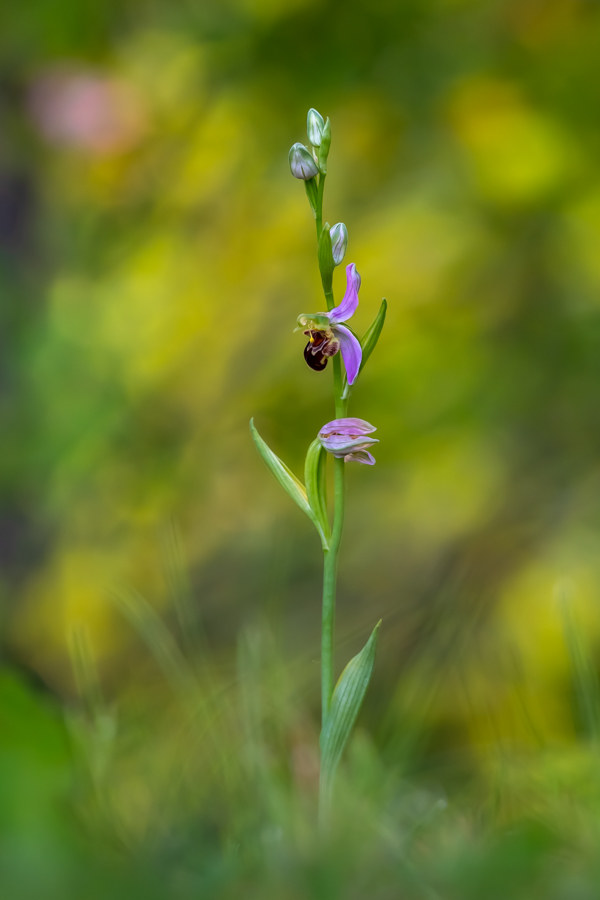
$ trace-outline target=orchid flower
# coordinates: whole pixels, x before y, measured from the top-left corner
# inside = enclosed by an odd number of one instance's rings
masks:
[[[328,423],[320,430],[318,437],[321,444],[328,452],[339,458],[343,458],[345,462],[354,461],[368,465],[375,465],[375,460],[367,448],[380,441],[368,436],[377,429],[366,421],[358,418],[349,417],[334,420]]]
[[[358,292],[362,281],[353,262],[346,267],[347,285],[345,294],[340,304],[328,312],[321,312],[314,314],[304,314],[298,317],[298,325],[310,339],[304,351],[305,361],[314,371],[321,371],[326,367],[328,359],[341,351],[349,384],[353,384],[359,372],[362,358],[362,349],[359,341],[350,329],[342,324],[352,317],[358,306]]]

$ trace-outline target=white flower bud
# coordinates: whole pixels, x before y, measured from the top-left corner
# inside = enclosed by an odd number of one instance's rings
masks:
[[[289,162],[292,175],[296,178],[306,181],[314,177],[318,174],[318,168],[312,156],[306,147],[300,143],[295,143],[291,148],[289,152]]]
[[[347,247],[348,235],[347,229],[344,223],[337,223],[331,228],[330,233],[332,245],[332,253],[334,262],[336,266],[342,262],[345,256]]]
[[[320,147],[323,130],[325,124],[323,118],[316,109],[312,108],[308,110],[307,119],[307,132],[310,143],[316,147]]]

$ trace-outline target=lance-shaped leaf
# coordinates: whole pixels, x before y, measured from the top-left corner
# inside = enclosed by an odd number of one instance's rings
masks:
[[[325,470],[327,453],[318,437],[310,446],[307,452],[305,463],[305,481],[308,501],[311,508],[318,519],[323,532],[329,542],[330,534],[330,526],[327,514],[326,499],[326,477]]]
[[[305,486],[291,471],[287,466],[268,446],[259,434],[251,418],[250,428],[253,439],[260,455],[267,466],[280,484],[313,523],[321,539],[323,549],[329,550],[329,543],[320,521],[309,503]]]
[[[381,624],[381,620],[375,627],[366,645],[348,664],[342,673],[334,690],[328,715],[320,737],[321,753],[321,784],[325,799],[330,795],[334,776],[343,751],[348,741],[364,698],[373,670],[378,632]]]
[[[371,325],[361,340],[362,354],[362,359],[360,371],[363,369],[368,359],[375,348],[382,330],[385,321],[387,310],[387,300],[383,298],[380,308],[376,317]]]
[[[375,348],[382,330],[385,321],[387,310],[387,302],[384,297],[377,315],[368,330],[360,341],[362,352],[362,359],[358,375],[362,371],[368,359]],[[345,400],[349,395],[349,386],[346,379],[342,396]]]
[[[332,243],[329,223],[325,223],[320,236],[318,246],[318,261],[323,287],[326,294],[331,292],[332,288],[332,279],[335,266],[332,250]]]
[[[304,182],[306,193],[314,216],[316,219],[316,213],[318,201],[318,191],[316,179],[314,177]]]
[[[329,118],[326,118],[321,135],[321,141],[318,153],[318,163],[319,169],[325,176],[327,172],[327,160],[331,143],[331,127]]]

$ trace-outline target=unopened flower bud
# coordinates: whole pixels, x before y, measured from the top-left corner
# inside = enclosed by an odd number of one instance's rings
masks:
[[[347,229],[344,223],[336,223],[331,229],[330,234],[331,238],[333,259],[336,266],[342,262],[345,256],[347,247],[348,235]]]
[[[296,178],[306,181],[314,177],[318,174],[318,168],[312,156],[306,147],[300,143],[295,143],[291,148],[289,152],[289,162],[292,175]]]
[[[323,130],[325,123],[323,118],[316,109],[312,108],[308,110],[307,119],[307,132],[310,143],[316,147],[320,147]]]

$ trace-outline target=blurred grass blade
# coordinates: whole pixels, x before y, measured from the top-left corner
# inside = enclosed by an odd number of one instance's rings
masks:
[[[307,496],[309,504],[320,524],[322,532],[326,537],[328,542],[330,538],[330,526],[327,514],[325,486],[325,474],[326,452],[317,437],[310,446],[307,452],[305,463],[305,477]]]
[[[96,799],[102,809],[105,801],[103,784],[110,771],[117,733],[117,722],[113,711],[108,708],[103,696],[98,673],[91,645],[88,628],[84,625],[77,625],[68,632],[68,645],[78,694],[82,704],[82,711],[70,710],[66,719],[71,735],[84,758],[96,792]]]
[[[193,659],[197,653],[202,639],[200,618],[197,604],[195,604],[184,554],[181,536],[175,521],[168,521],[161,530],[161,548],[166,581],[170,597],[176,610],[181,636],[188,658]]]
[[[195,677],[172,634],[152,607],[141,595],[130,589],[121,589],[112,593],[113,602],[141,637],[161,668],[174,691],[187,706],[192,702],[198,687]]]
[[[381,624],[381,619],[374,629],[366,645],[356,656],[352,658],[342,673],[334,690],[329,714],[321,735],[321,782],[322,796],[326,803],[330,794],[336,769],[349,738],[364,698],[373,670],[378,632]]]
[[[96,666],[91,647],[88,628],[84,625],[73,626],[68,635],[68,644],[72,667],[78,694],[82,701],[90,718],[94,718],[104,713],[105,707]]]
[[[264,781],[263,788],[268,792],[268,781],[266,768],[265,737],[263,731],[264,714],[262,700],[262,675],[264,651],[261,631],[255,626],[246,628],[239,637],[238,642],[237,665],[240,694],[240,709],[239,713],[244,733],[243,750],[249,770],[253,778]]]
[[[323,549],[329,549],[328,541],[320,521],[309,503],[306,488],[302,483],[291,471],[271,450],[259,434],[254,424],[255,420],[251,419],[250,426],[252,437],[263,460],[277,480],[290,496],[314,524],[320,536]]]
[[[376,317],[371,325],[361,340],[362,354],[362,360],[360,370],[361,372],[364,367],[371,354],[375,348],[384,325],[387,311],[387,300],[383,298],[380,308]]]
[[[586,736],[596,745],[600,744],[600,686],[589,648],[584,638],[583,633],[574,616],[570,599],[567,588],[561,585],[560,594],[564,636],[573,670],[573,678],[581,722]]]
[[[129,588],[122,588],[112,592],[111,597],[116,606],[140,636],[161,669],[172,690],[203,742],[210,745],[214,759],[219,765],[219,772],[227,783],[230,779],[228,768],[228,749],[223,743],[218,741],[215,729],[216,718],[220,714],[229,715],[229,704],[225,692],[221,691],[218,697],[211,696],[188,663],[177,642],[158,614],[142,595]]]

